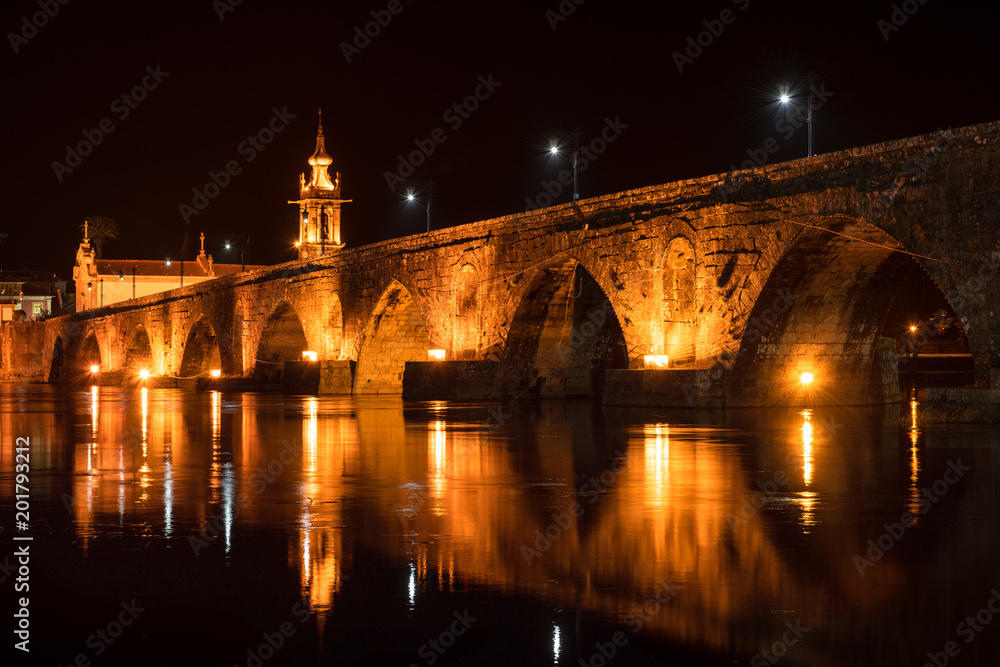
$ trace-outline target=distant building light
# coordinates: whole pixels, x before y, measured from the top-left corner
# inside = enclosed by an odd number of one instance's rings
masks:
[[[668,355],[644,355],[644,364],[647,369],[666,369],[668,366]]]
[[[446,351],[443,349],[428,349],[428,361],[441,361],[445,360],[446,355]]]
[[[303,351],[302,354],[303,360],[308,361],[317,361],[317,353],[314,351]]]

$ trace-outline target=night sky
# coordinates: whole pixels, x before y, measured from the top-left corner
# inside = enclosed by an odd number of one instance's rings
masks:
[[[579,129],[585,146],[603,133],[611,139],[579,175],[582,198],[726,171],[749,160],[748,150],[772,163],[805,156],[806,130],[777,129],[776,91],[783,77],[814,74],[823,98],[815,114],[815,150],[818,154],[998,119],[995,85],[997,11],[941,2],[865,3],[863,10],[837,3],[766,3],[750,0],[686,3],[580,2],[440,3],[420,0],[276,3],[259,0],[159,3],[14,0],[3,4],[4,184],[6,214],[0,224],[0,269],[49,269],[69,279],[84,216],[105,215],[117,219],[122,239],[105,245],[105,258],[180,258],[186,233],[192,258],[202,231],[217,262],[239,262],[238,252],[225,253],[222,244],[248,234],[247,263],[274,263],[295,258],[297,185],[315,145],[316,109],[322,106],[327,148],[343,178],[343,240],[351,246],[424,231],[424,209],[403,201],[404,185],[391,192],[386,179],[417,146],[434,144],[412,178],[433,181],[432,223],[436,229],[522,211],[569,162],[546,153],[555,132]],[[195,194],[232,160],[240,170],[187,222],[180,205],[195,206]],[[41,28],[23,26],[47,2],[59,9]],[[266,145],[247,142],[271,123],[277,130]],[[75,160],[66,151],[82,142],[90,154]],[[687,40],[701,34],[700,54]],[[473,110],[454,110],[468,97]]]

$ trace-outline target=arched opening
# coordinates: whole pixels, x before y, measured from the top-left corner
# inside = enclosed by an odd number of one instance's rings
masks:
[[[96,366],[104,370],[102,364],[102,356],[99,344],[96,336],[92,329],[86,334],[77,351],[73,372],[86,373],[90,372],[91,367]]]
[[[838,221],[828,225],[829,231],[810,228],[803,231],[771,272],[747,322],[733,372],[729,405],[866,405],[900,400],[897,370],[899,315],[890,317],[894,303],[905,304],[923,267],[895,239],[867,223]]]
[[[181,378],[189,378],[207,376],[211,370],[216,369],[221,370],[221,355],[217,339],[213,329],[206,319],[201,318],[192,326],[185,343],[179,374]]]
[[[57,337],[53,347],[52,356],[48,378],[48,382],[53,384],[62,382],[64,378],[65,354],[64,345],[61,337]]]
[[[511,324],[497,375],[498,390],[502,396],[513,397],[528,395],[547,397],[586,397],[602,395],[606,370],[628,368],[627,354],[623,333],[610,301],[594,278],[573,258],[541,270],[534,278],[517,309]]]
[[[123,369],[127,376],[138,376],[141,370],[152,371],[153,354],[148,333],[143,325],[137,325],[130,339],[123,365]]]
[[[462,267],[457,276],[455,298],[456,302],[454,347],[456,358],[462,360],[475,358],[478,339],[479,327],[478,286],[479,282],[477,273],[471,265],[466,264]]]
[[[282,379],[285,361],[302,361],[302,352],[309,350],[303,327],[295,310],[288,303],[281,303],[268,318],[265,324],[258,347],[254,367],[253,377],[258,380],[268,382],[277,382]]]
[[[690,367],[694,365],[696,356],[696,347],[695,343],[697,302],[696,293],[697,286],[694,248],[690,241],[682,237],[676,237],[668,244],[663,261],[663,279],[662,283],[664,332],[663,351],[668,355],[670,367]]]
[[[429,347],[429,334],[422,315],[411,295],[401,283],[394,281],[383,294],[375,308],[359,353],[354,392],[358,394],[402,394],[402,379],[406,361],[426,361]]]

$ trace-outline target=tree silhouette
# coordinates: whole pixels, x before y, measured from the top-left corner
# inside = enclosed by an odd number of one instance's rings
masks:
[[[85,218],[86,224],[86,232],[85,225],[80,225],[80,231],[89,235],[89,238],[95,250],[95,258],[101,258],[104,243],[108,240],[119,240],[117,223],[113,218],[106,216],[88,216]]]

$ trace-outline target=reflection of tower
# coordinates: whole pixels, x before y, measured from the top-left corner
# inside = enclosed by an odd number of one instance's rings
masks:
[[[299,259],[304,259],[325,254],[329,250],[343,248],[340,236],[340,222],[341,204],[352,200],[341,200],[340,173],[336,172],[335,180],[331,181],[328,168],[332,163],[332,159],[325,150],[325,140],[320,109],[316,150],[308,161],[312,169],[311,177],[307,179],[305,174],[300,175],[300,199],[287,202],[299,204],[299,237],[297,245],[299,250]]]

